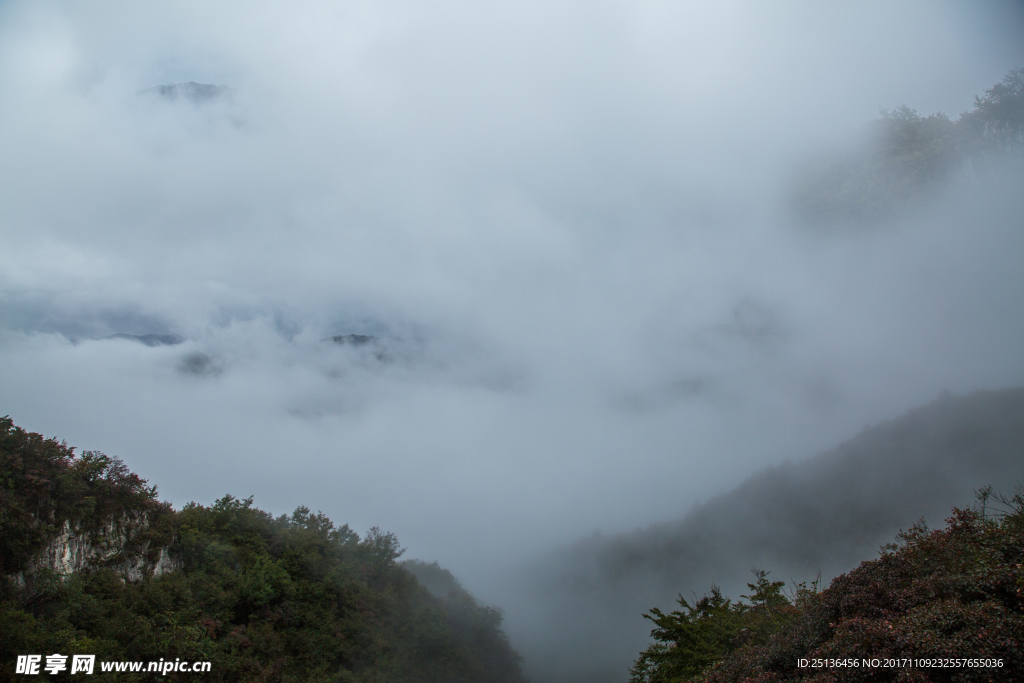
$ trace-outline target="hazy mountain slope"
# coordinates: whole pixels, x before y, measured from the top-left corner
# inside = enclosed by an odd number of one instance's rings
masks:
[[[560,550],[533,567],[523,582],[537,601],[521,603],[511,621],[536,624],[526,633],[512,635],[526,656],[529,673],[540,680],[624,681],[629,664],[646,643],[650,625],[639,615],[653,606],[670,607],[677,592],[703,594],[715,581],[728,596],[739,597],[754,565],[772,571],[772,579],[809,580],[820,571],[825,581],[877,555],[878,547],[922,516],[931,524],[940,523],[953,505],[968,505],[976,488],[988,484],[1007,493],[1024,477],[1024,389],[1018,388],[955,397],[949,395],[896,419],[870,428],[836,448],[805,461],[774,468],[755,475],[738,488],[701,505],[681,520],[654,525],[642,531],[609,537],[596,536]]]
[[[855,681],[985,681],[991,683],[1019,681],[1024,665],[1024,601],[1019,587],[1024,583],[1024,496],[1019,492],[1008,498],[996,498],[989,509],[954,509],[945,528],[927,533],[916,527],[900,535],[879,559],[861,563],[859,567],[836,578],[824,592],[803,591],[793,606],[776,599],[773,605],[763,602],[744,613],[743,621],[754,628],[773,619],[776,633],[761,642],[733,649],[718,665],[686,677],[687,681],[706,683],[753,681],[820,683],[851,683]],[[689,638],[682,637],[666,659],[647,658],[653,665],[632,678],[632,683],[651,683],[680,680],[670,672],[693,661]],[[855,659],[860,667],[799,668],[799,660]],[[911,666],[907,663],[938,658],[960,660],[957,672],[925,666]],[[864,660],[904,660],[899,670],[863,666]],[[700,630],[727,625],[716,615],[700,623]]]
[[[14,680],[17,656],[45,653],[96,655],[98,674],[104,662],[210,662],[207,681],[310,681],[452,683],[522,683],[519,658],[501,629],[501,612],[478,604],[466,590],[437,597],[406,566],[419,567],[457,586],[456,579],[439,565],[396,562],[402,551],[395,535],[373,528],[362,538],[346,525],[336,526],[326,516],[303,507],[277,517],[253,507],[252,500],[225,496],[209,507],[191,503],[178,510],[158,500],[155,490],[118,460],[92,451],[77,456],[66,444],[17,428],[7,416],[0,421],[0,681]],[[171,673],[167,681],[188,680],[190,674]],[[133,675],[115,680],[142,680]]]

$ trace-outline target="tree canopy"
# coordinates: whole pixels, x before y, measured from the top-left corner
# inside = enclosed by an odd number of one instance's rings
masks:
[[[994,164],[1010,159],[1020,159],[1024,149],[1024,68],[1017,68],[981,96],[976,97],[973,110],[962,114],[954,121],[940,112],[925,117],[905,105],[882,111],[880,117],[868,126],[868,144],[858,150],[823,158],[806,168],[791,198],[797,215],[807,223],[819,225],[850,223],[871,223],[888,217],[923,200],[950,178],[959,175],[981,173]]]

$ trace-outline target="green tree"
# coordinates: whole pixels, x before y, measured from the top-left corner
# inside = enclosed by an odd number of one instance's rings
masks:
[[[666,614],[656,607],[643,616],[656,624],[650,635],[656,641],[639,656],[631,670],[631,683],[666,683],[690,680],[732,652],[748,645],[761,644],[796,616],[797,611],[783,591],[785,582],[768,580],[769,572],[754,568],[755,582],[747,584],[751,594],[740,596],[749,602],[733,602],[722,595],[719,587],[712,585],[711,591],[692,605],[680,595],[677,600],[682,609]]]
[[[1018,68],[1011,71],[1001,82],[986,90],[984,97],[976,97],[974,110],[961,116],[957,126],[961,129],[960,142],[961,155],[972,157],[997,154],[1019,156],[1024,150],[1024,68]]]

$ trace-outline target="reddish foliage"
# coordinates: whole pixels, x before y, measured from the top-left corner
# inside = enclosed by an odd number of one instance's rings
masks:
[[[976,511],[955,509],[945,529],[929,533],[921,524],[900,536],[900,543],[889,546],[879,559],[862,563],[858,568],[835,579],[829,588],[805,602],[800,618],[764,645],[740,650],[703,675],[704,682],[781,681],[847,682],[852,681],[1024,681],[1024,517],[1020,496],[1015,497],[1012,511],[999,520],[985,519]],[[970,667],[944,668],[909,666],[892,668],[863,666],[863,659],[923,659],[1002,659],[1002,667]],[[855,660],[859,666],[826,668],[798,667],[798,659]]]
[[[0,572],[10,574],[20,571],[31,556],[38,552],[47,540],[54,537],[66,522],[93,529],[126,511],[149,514],[151,523],[168,511],[170,506],[157,502],[155,488],[129,470],[121,461],[98,452],[86,452],[78,457],[67,444],[15,427],[10,417],[0,417]]]

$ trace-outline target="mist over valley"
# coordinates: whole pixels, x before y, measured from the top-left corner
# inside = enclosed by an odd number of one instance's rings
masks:
[[[1021,472],[1024,369],[1024,12],[1018,3],[921,2],[828,7],[815,3],[430,3],[302,2],[1,4],[0,29],[0,411],[26,430],[119,457],[177,510],[193,501],[208,510],[229,493],[277,516],[305,507],[359,532],[381,528],[401,541],[406,565],[456,622],[504,629],[530,681],[625,681],[652,628],[641,613],[716,584],[738,599],[755,565],[780,580],[802,582],[847,573],[922,516],[934,527],[985,484],[1010,495]],[[265,532],[287,536],[309,521],[301,515]]]

